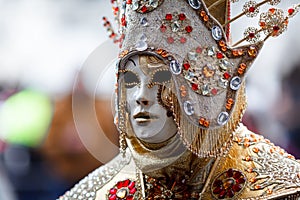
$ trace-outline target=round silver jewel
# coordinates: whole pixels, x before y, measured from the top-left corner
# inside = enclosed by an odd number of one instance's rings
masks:
[[[222,30],[219,26],[213,26],[211,30],[212,32],[212,36],[215,40],[219,41],[218,40],[222,39],[223,35]]]
[[[172,60],[170,63],[170,70],[173,74],[177,75],[181,73],[182,69],[178,62],[176,60]]]
[[[233,90],[238,90],[240,86],[242,81],[240,77],[236,76],[232,78],[230,82],[230,88]]]
[[[190,0],[188,1],[190,5],[193,9],[199,9],[201,5],[201,4],[199,0]]]
[[[226,123],[229,119],[229,114],[226,112],[221,112],[218,117],[217,122],[219,125],[223,125],[226,124]]]
[[[190,101],[185,101],[184,104],[183,103],[185,113],[190,116],[190,115],[194,114],[194,109]]]

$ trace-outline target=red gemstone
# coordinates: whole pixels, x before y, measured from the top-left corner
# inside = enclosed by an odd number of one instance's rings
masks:
[[[190,68],[190,64],[188,63],[184,63],[183,66],[185,70],[188,70]]]
[[[168,37],[167,40],[169,44],[175,43],[174,42],[174,38],[172,37]]]
[[[127,0],[127,4],[132,4],[132,0]]]
[[[238,179],[242,176],[242,173],[238,171],[236,171],[233,176],[233,178]]]
[[[116,194],[111,195],[109,196],[109,200],[116,200],[117,198]]]
[[[223,75],[223,77],[226,79],[228,79],[232,76],[227,72],[226,71]]]
[[[192,32],[193,28],[190,26],[186,26],[188,27],[185,27],[186,32],[188,32],[188,33]]]
[[[135,187],[133,188],[129,191],[130,194],[134,194],[137,190]]]
[[[249,12],[254,12],[255,11],[255,7],[251,6],[253,7],[249,7]]]
[[[220,180],[216,180],[213,185],[215,187],[223,185],[223,182]]]
[[[227,192],[227,196],[231,198],[234,196],[234,191],[232,189],[228,189]]]
[[[121,24],[122,26],[126,26],[126,20],[124,15],[121,19]]]
[[[115,188],[111,188],[109,193],[112,194],[116,194],[117,193],[117,189]]]
[[[172,20],[172,14],[166,14],[165,19],[168,20]]]
[[[131,182],[130,183],[128,186],[129,189],[131,189],[135,187],[135,182],[133,181]]]
[[[132,195],[128,195],[126,198],[126,200],[133,200],[134,198],[134,196]]]
[[[160,28],[161,32],[165,33],[164,32],[166,31],[167,27],[166,26],[162,24]]]
[[[217,58],[220,59],[224,58],[224,55],[220,52],[219,51],[216,55]]]
[[[116,185],[118,189],[122,188],[123,186],[123,181],[119,181]]]
[[[221,199],[225,198],[226,194],[226,189],[225,191],[224,189],[220,192],[218,197]]]
[[[270,8],[269,11],[271,14],[274,14],[276,9],[274,8]]]
[[[296,11],[292,8],[288,9],[289,16],[290,15],[291,15]]]
[[[202,53],[202,48],[201,47],[197,47],[196,50],[197,53]]]
[[[178,15],[180,21],[181,19],[182,21],[186,19],[186,18],[185,14],[182,13]]]
[[[193,83],[192,86],[192,90],[196,91],[197,89],[198,91],[198,85]]]
[[[223,190],[222,187],[218,186],[220,187],[216,187],[213,191],[214,194],[218,194]]]
[[[117,36],[115,35],[117,34],[113,33],[108,37],[113,38]]]
[[[235,192],[239,192],[242,188],[239,184],[236,184],[232,186],[232,190]]]
[[[255,33],[249,33],[249,38],[254,38],[255,37]]]
[[[143,6],[141,9],[142,14],[143,13],[147,12],[147,10],[148,10],[146,6]]]
[[[245,181],[245,178],[240,178],[235,181],[239,184],[241,184],[245,183],[246,179]]]
[[[233,177],[233,171],[230,167],[230,169],[228,169],[226,173],[227,177]]]
[[[216,88],[214,88],[211,90],[211,94],[216,95],[218,91]]]
[[[123,187],[127,187],[129,185],[130,181],[129,179],[125,179],[127,180],[123,181]]]
[[[184,43],[188,40],[184,37],[181,37],[180,40],[181,43]]]
[[[280,27],[278,26],[274,26],[273,28],[273,32],[274,31],[276,32],[280,30]]]

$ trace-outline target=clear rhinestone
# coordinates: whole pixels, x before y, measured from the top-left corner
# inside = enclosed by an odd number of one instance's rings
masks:
[[[228,84],[228,80],[221,78],[220,78],[218,82],[218,85],[223,88],[227,88]]]
[[[218,117],[217,122],[219,125],[223,125],[226,124],[226,123],[229,119],[229,114],[226,112],[221,112]]]
[[[137,0],[136,0],[132,2],[132,10],[137,10],[139,8],[139,4]]]
[[[194,114],[194,109],[190,101],[185,101],[183,105],[185,113],[188,115],[190,115]]]
[[[172,31],[174,32],[178,32],[180,28],[180,25],[178,21],[174,21],[171,25]]]
[[[189,71],[188,72],[185,77],[187,80],[191,80],[191,79],[195,78],[195,74],[193,72]]]
[[[215,48],[213,45],[211,48],[210,46],[207,50],[207,55],[210,56],[215,56],[216,50],[215,52]]]
[[[206,84],[202,86],[201,89],[203,95],[207,95],[209,93],[209,89],[208,84],[207,86]]]
[[[181,67],[177,61],[176,60],[172,60],[170,63],[170,69],[172,73],[176,75],[180,74],[182,69],[181,68]]]
[[[234,65],[226,59],[222,59],[219,61],[219,65],[221,69],[226,70]]]
[[[195,52],[188,52],[188,59],[192,61],[196,61],[197,59],[197,53]]]
[[[159,0],[150,0],[149,2],[150,3],[148,4],[154,8],[158,7],[159,3]]]
[[[139,51],[143,51],[147,49],[148,48],[148,44],[144,41],[141,40],[137,42],[136,46],[136,50]]]
[[[232,78],[230,82],[230,88],[233,90],[238,90],[240,86],[242,81],[240,77],[236,76]]]
[[[213,26],[212,29],[212,35],[214,39],[218,41],[218,40],[222,39],[223,36],[221,28],[218,26]]]
[[[188,1],[191,7],[195,9],[199,9],[201,5],[200,1],[198,0],[190,0]]]
[[[146,17],[142,17],[144,18],[141,18],[140,23],[142,26],[147,26],[148,25],[148,21]]]

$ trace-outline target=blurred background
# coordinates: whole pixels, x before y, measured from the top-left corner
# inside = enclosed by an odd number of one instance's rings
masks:
[[[110,0],[0,0],[0,137],[0,200],[48,200],[57,198],[87,174],[99,166],[109,161],[118,151],[118,132],[113,124],[114,96],[114,78],[113,67],[118,50],[108,39],[108,35],[102,25],[102,17],[105,16],[113,22]],[[298,36],[300,31],[300,15],[291,21],[287,32],[275,39],[271,39],[267,41],[261,54],[250,71],[247,79],[248,107],[244,120],[250,129],[271,139],[275,144],[283,147],[298,158],[300,158],[300,86],[300,40]],[[238,31],[239,23],[231,31]]]

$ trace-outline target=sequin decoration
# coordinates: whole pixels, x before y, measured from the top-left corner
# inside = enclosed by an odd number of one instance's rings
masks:
[[[182,66],[184,78],[186,79],[190,86],[193,91],[199,94],[206,96],[214,96],[227,89],[229,79],[232,75],[233,71],[233,63],[220,51],[216,47],[212,46],[207,48],[197,47],[196,49],[189,52],[183,62]]]
[[[163,36],[169,44],[173,44],[174,42],[183,44],[186,43],[190,35],[193,31],[193,27],[191,26],[191,22],[184,13],[179,13],[175,12],[173,13],[167,13],[162,21],[160,26],[160,30],[163,34]]]
[[[135,185],[135,181],[132,181],[128,179],[127,179],[123,181],[119,181],[114,187],[109,190],[108,199],[109,200],[133,200],[134,198],[134,196],[137,191],[137,189]]]
[[[127,4],[130,4],[132,9],[140,13],[146,13],[150,12],[154,10],[158,7],[163,3],[163,0],[134,0],[130,1],[127,1]]]
[[[211,186],[211,190],[213,195],[216,199],[232,199],[235,197],[242,191],[246,184],[246,176],[240,171],[235,169],[229,168],[228,170],[222,173],[215,178]]]

